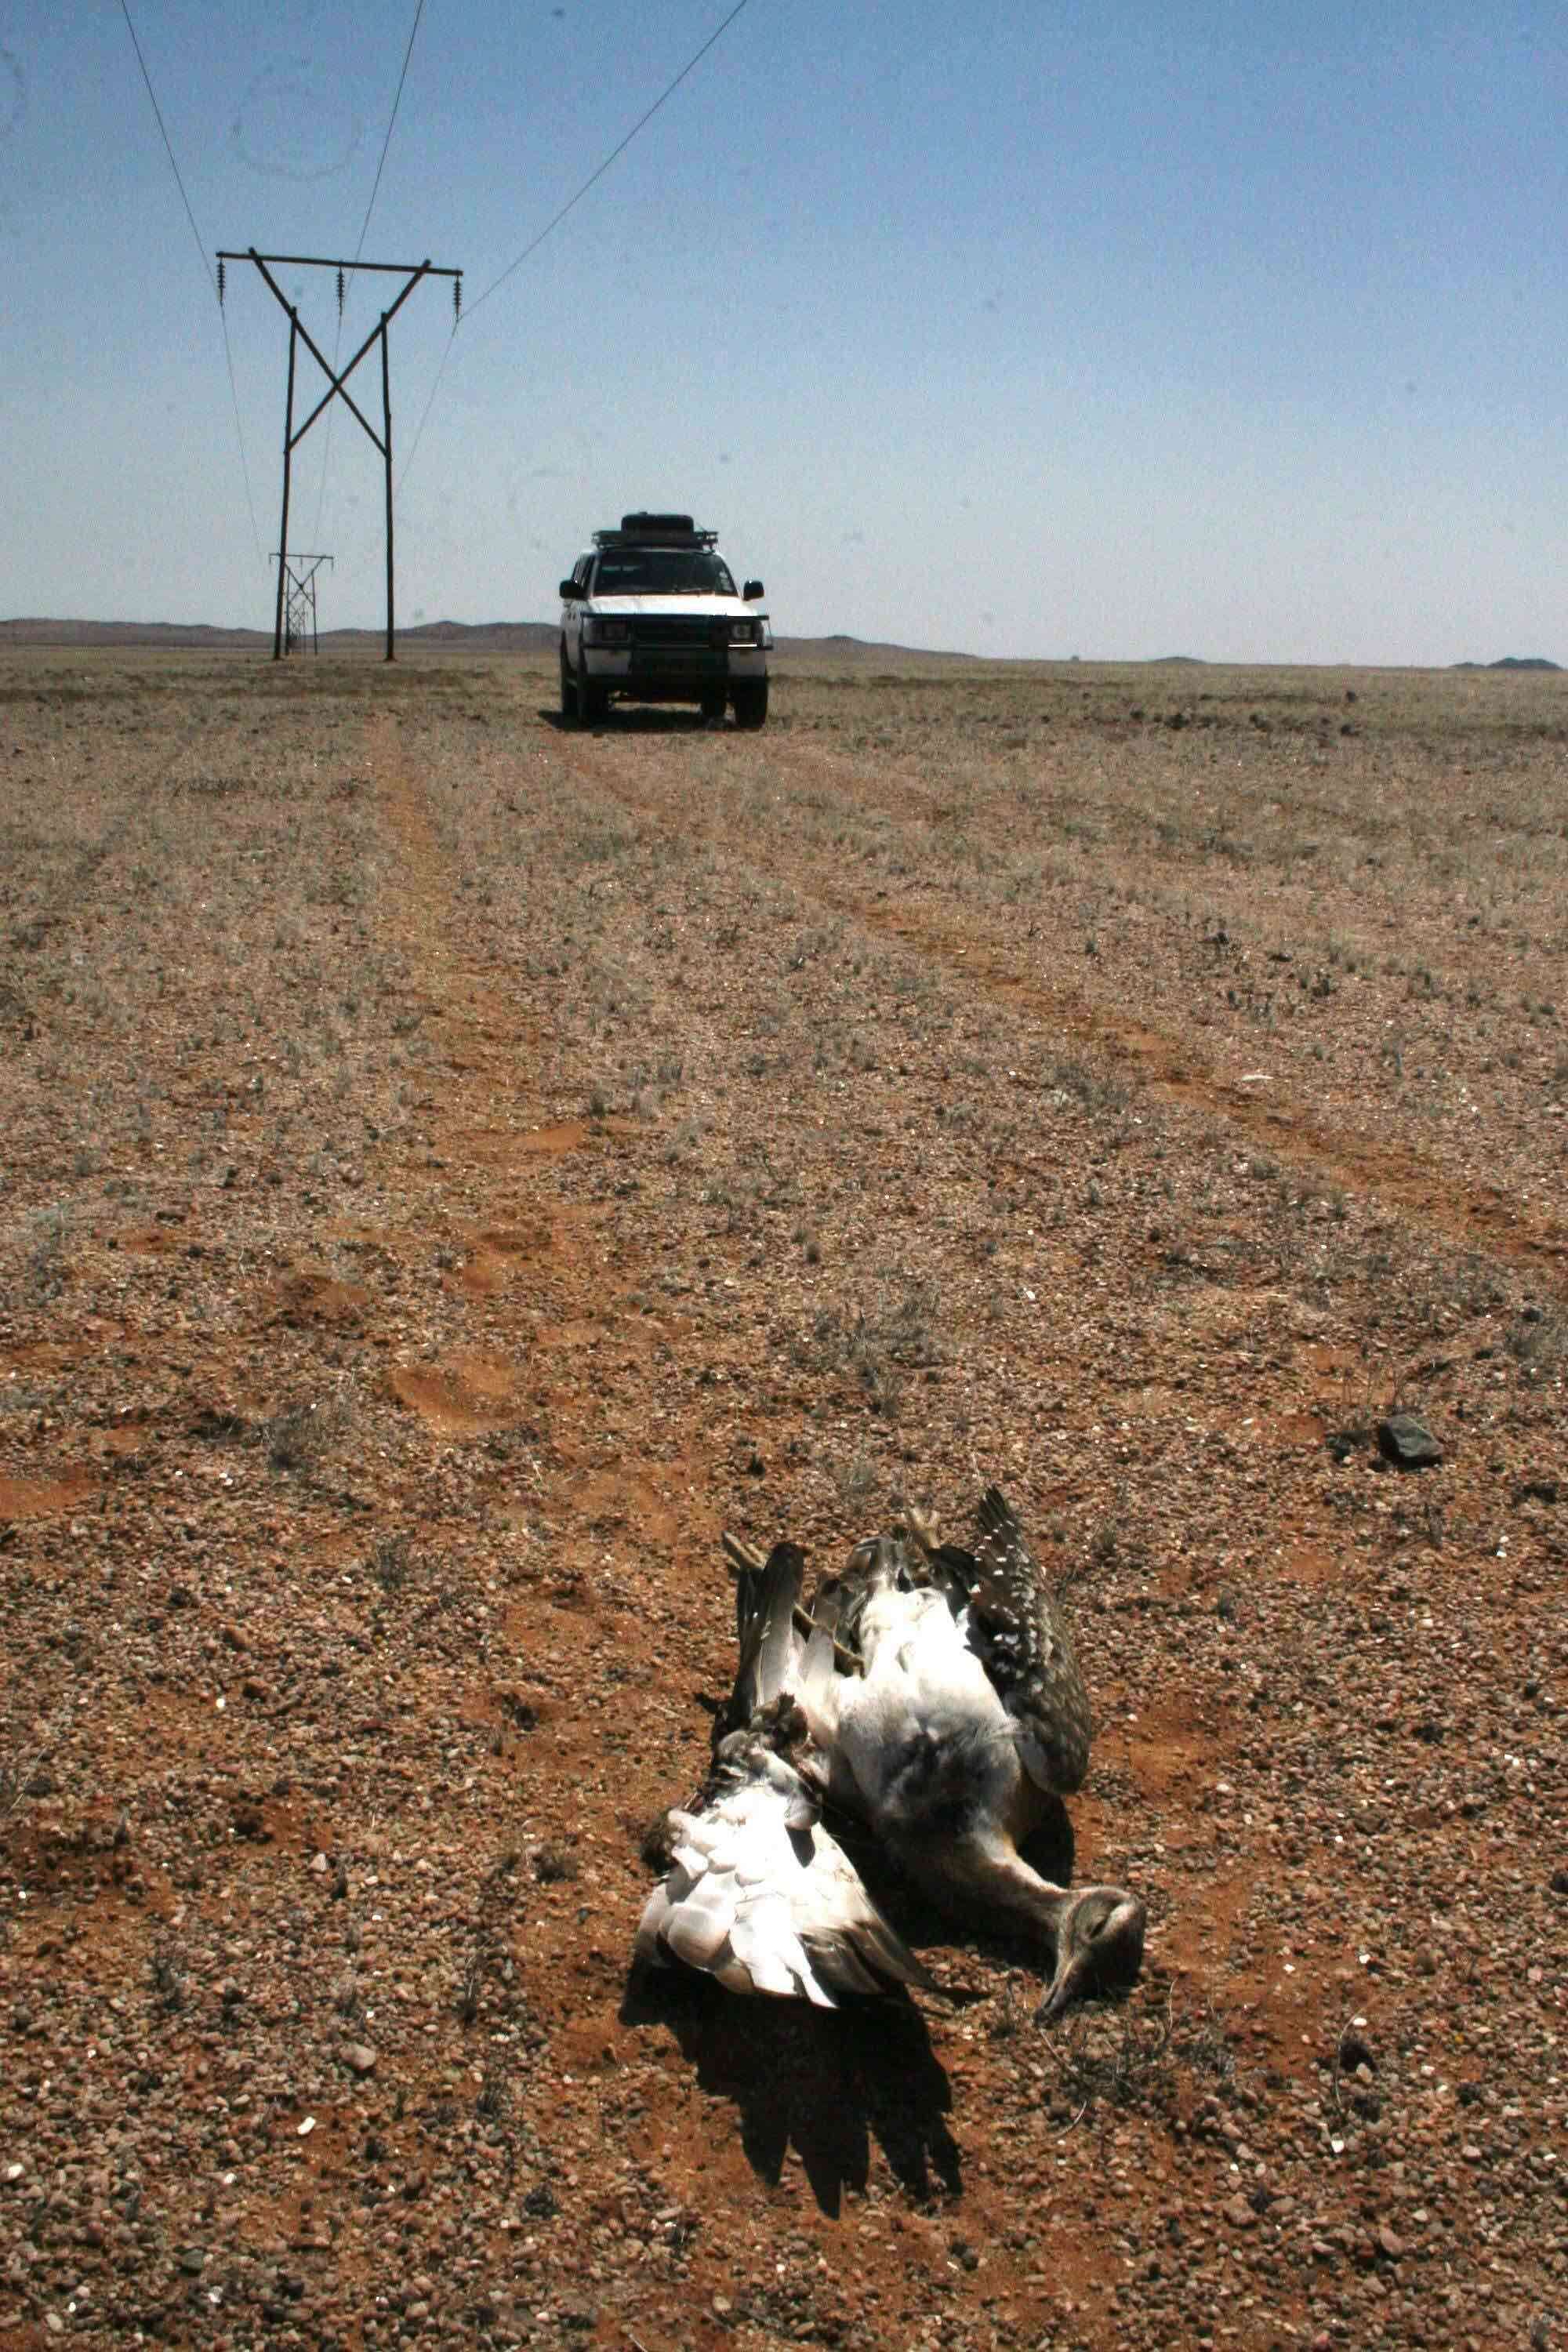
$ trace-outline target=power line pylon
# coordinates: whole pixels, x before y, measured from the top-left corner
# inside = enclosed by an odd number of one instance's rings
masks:
[[[285,656],[309,640],[312,652],[319,655],[316,574],[322,564],[332,565],[334,559],[331,554],[287,552],[272,559],[281,563],[285,583],[283,647]]]
[[[434,267],[428,259],[417,266],[343,261],[313,257],[263,255],[253,247],[243,252],[221,251],[217,254],[219,303],[225,293],[225,264],[229,261],[251,261],[290,320],[283,456],[282,505],[273,659],[283,658],[288,564],[287,551],[292,451],[335,398],[341,398],[383,457],[385,480],[386,619],[386,661],[395,660],[394,498],[388,325],[416,286],[426,277],[447,277],[453,281],[454,313],[460,314],[462,270]],[[340,310],[348,274],[360,270],[405,276],[407,282],[344,368],[338,373],[328,362],[270,273],[269,265],[290,268],[321,268],[336,271]],[[346,388],[348,378],[378,341],[381,347],[384,426],[378,436]],[[328,388],[297,431],[293,424],[297,347],[302,341],[328,379]]]

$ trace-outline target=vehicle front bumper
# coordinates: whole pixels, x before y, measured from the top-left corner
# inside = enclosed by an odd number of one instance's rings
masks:
[[[696,645],[684,646],[584,646],[582,658],[586,676],[596,685],[648,699],[694,698],[727,688],[733,682],[763,682],[768,676],[767,651],[762,646]]]

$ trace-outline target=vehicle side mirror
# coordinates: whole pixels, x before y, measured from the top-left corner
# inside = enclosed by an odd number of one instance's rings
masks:
[[[750,580],[745,583],[742,593],[742,600],[748,602],[761,600],[764,593],[763,583],[760,580]]]
[[[576,601],[582,596],[582,591],[574,579],[567,578],[561,581],[559,584],[559,595],[564,601]]]

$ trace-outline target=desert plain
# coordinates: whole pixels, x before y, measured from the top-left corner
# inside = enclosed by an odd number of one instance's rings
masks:
[[[552,657],[306,656],[7,646],[0,670],[0,2346],[604,2346],[648,2352],[1033,2347],[1550,2347],[1568,2342],[1568,677],[1552,674],[973,663],[838,648],[785,657],[762,735],[658,711],[562,725]],[[734,1643],[720,1532],[797,1537],[818,1569],[918,1497],[958,1537],[994,1478],[1066,1591],[1099,1729],[1058,1858],[1144,1895],[1152,1928],[1139,1983],[1040,2027],[1043,1956],[867,1874],[950,1995],[823,2015],[682,1979],[627,1986],[648,1824],[700,1781]],[[1398,1415],[1430,1436],[1426,1467],[1384,1458]]]

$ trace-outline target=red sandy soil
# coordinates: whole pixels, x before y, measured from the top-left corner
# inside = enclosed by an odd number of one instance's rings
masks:
[[[1,653],[0,1735],[0,2345],[713,2347],[1545,2347],[1568,2341],[1564,2089],[1568,959],[1567,685],[1556,677],[801,664],[760,737],[646,713],[582,734],[553,718],[550,658],[362,660],[8,649]],[[720,1531],[797,1536],[821,1568],[918,1494],[958,1533],[994,1477],[1066,1587],[1100,1730],[1072,1825],[1074,1874],[1135,1885],[1152,1925],[1141,1983],[1045,2031],[1033,2022],[1043,1956],[927,1908],[868,1857],[878,1895],[952,1995],[827,2017],[684,1981],[627,1992],[647,1824],[699,1780],[734,1647]],[[1441,1444],[1436,1468],[1385,1465],[1375,1427],[1403,1408]]]

